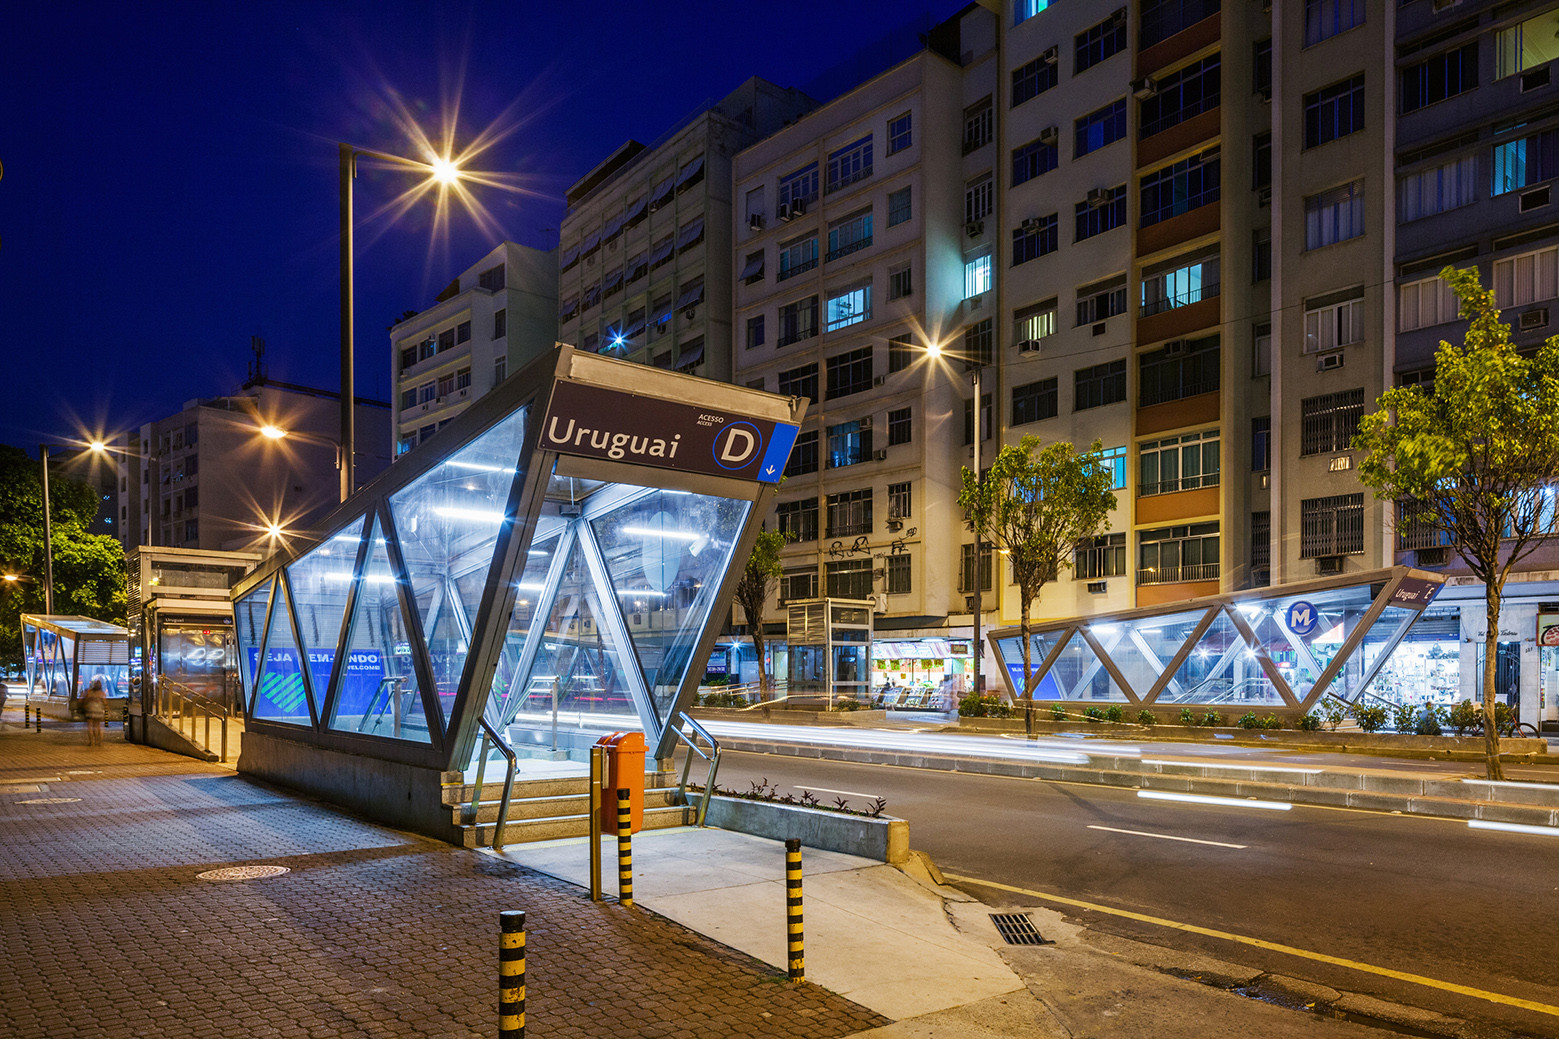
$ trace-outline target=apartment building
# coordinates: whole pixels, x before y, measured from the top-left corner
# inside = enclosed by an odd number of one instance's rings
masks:
[[[804,94],[755,77],[718,102],[703,106],[648,146],[630,139],[570,189],[560,238],[558,338],[584,349],[724,381],[730,381],[732,340],[732,157],[743,148],[807,112],[815,103]]]
[[[993,105],[997,74],[997,21],[993,13],[974,4],[930,33],[926,48],[735,156],[737,222],[731,272],[735,277],[733,381],[813,401],[787,467],[774,522],[793,539],[784,550],[781,601],[826,596],[876,600],[878,640],[892,638],[907,672],[924,659],[961,681],[970,657],[973,545],[956,508],[960,469],[973,459],[974,407],[967,362],[991,366],[996,299],[992,284],[996,158]],[[987,441],[996,417],[987,406],[981,421]]]
[[[557,253],[505,241],[455,279],[438,295],[433,306],[391,327],[391,370],[397,374],[392,419],[396,458],[424,441],[476,399],[533,358],[550,349],[557,338]]]

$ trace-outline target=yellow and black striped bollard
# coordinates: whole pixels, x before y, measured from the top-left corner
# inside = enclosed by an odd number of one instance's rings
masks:
[[[500,1039],[525,1039],[525,1010],[526,936],[524,911],[502,911],[501,917],[500,962],[500,1032]]]
[[[788,974],[790,982],[797,983],[805,981],[803,928],[801,843],[798,838],[786,839],[786,880],[788,936]]]
[[[631,813],[630,790],[620,787],[617,791],[617,830],[619,882],[619,903],[624,906],[633,906],[633,884],[631,838]]]

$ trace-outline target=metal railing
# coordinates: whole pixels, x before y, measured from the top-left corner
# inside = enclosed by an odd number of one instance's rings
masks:
[[[220,740],[220,761],[226,763],[228,759],[228,722],[231,714],[228,708],[191,688],[165,676],[158,676],[152,689],[152,714],[170,728],[207,751],[212,749],[211,730],[213,717],[218,720]],[[198,724],[203,717],[204,723],[203,739],[197,739]]]
[[[504,844],[504,835],[517,769],[517,754],[483,716],[479,720],[483,734],[474,786],[471,801],[467,809],[468,822],[479,828],[479,815],[489,747],[494,745],[508,762],[503,791],[491,846],[496,851],[501,850]]]
[[[671,731],[688,749],[678,787],[678,798],[681,803],[686,803],[686,791],[693,758],[695,754],[710,762],[696,819],[696,826],[704,827],[710,801],[715,791],[715,781],[720,759],[720,746],[711,734],[685,712],[679,712]],[[697,744],[700,738],[709,746],[707,752]],[[683,731],[684,724],[691,730],[691,735]]]

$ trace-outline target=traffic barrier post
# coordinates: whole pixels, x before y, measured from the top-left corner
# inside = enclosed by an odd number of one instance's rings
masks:
[[[793,983],[804,982],[804,945],[803,932],[801,843],[798,838],[786,839],[786,865],[788,969],[789,980]]]
[[[617,793],[617,829],[619,904],[631,907],[633,904],[633,884],[631,838],[631,791],[626,788],[618,788]]]
[[[499,1011],[500,1039],[525,1039],[525,1008],[526,936],[524,911],[502,911],[500,915],[501,930],[500,945]]]

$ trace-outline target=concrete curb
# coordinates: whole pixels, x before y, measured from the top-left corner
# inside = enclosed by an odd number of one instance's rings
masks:
[[[799,838],[804,846],[867,858],[893,865],[903,864],[909,858],[909,829],[907,821],[888,817],[873,818],[807,807],[716,795],[712,800],[705,821],[708,826],[775,840]],[[702,794],[689,794],[689,802],[701,801]]]

